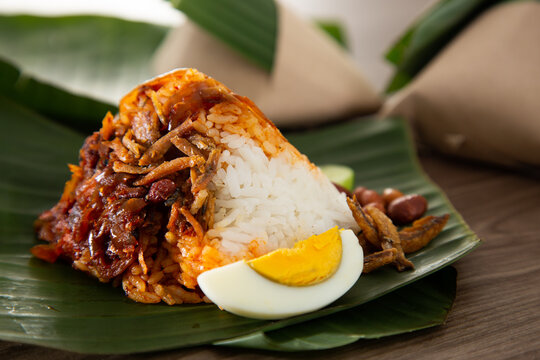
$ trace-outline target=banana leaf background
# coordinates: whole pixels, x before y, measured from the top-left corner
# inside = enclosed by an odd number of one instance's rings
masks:
[[[443,232],[426,248],[412,255],[417,270],[401,273],[389,268],[362,277],[350,291],[334,303],[319,311],[285,320],[269,322],[238,317],[219,310],[214,305],[190,305],[174,306],[137,304],[124,297],[121,289],[102,284],[62,263],[48,264],[29,256],[29,248],[36,244],[32,224],[37,215],[57,201],[68,175],[66,164],[76,162],[78,151],[86,134],[98,128],[105,111],[115,109],[112,95],[99,96],[132,87],[149,76],[148,60],[167,31],[163,27],[111,18],[92,16],[46,18],[31,16],[8,16],[0,18],[0,55],[7,61],[0,61],[0,117],[3,127],[0,137],[0,162],[3,168],[0,178],[0,338],[87,353],[131,353],[211,343],[287,351],[323,349],[347,344],[361,338],[373,338],[415,330],[443,323],[455,295],[455,270],[445,267],[474,248],[479,242],[439,189],[426,178],[417,162],[407,125],[399,119],[374,120],[366,118],[301,133],[285,133],[291,142],[318,164],[341,163],[354,169],[357,183],[378,190],[390,186],[424,195],[428,200],[430,214],[451,213],[451,219]],[[101,32],[118,36],[95,37],[81,44],[77,37]]]

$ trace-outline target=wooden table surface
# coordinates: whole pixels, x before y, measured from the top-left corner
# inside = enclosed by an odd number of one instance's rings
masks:
[[[331,358],[348,359],[477,359],[540,359],[540,179],[507,171],[426,154],[421,156],[422,165],[431,178],[444,190],[451,201],[467,222],[484,242],[477,249],[454,264],[458,271],[457,296],[446,324],[438,327],[377,340],[359,341],[351,345],[331,350],[305,353],[278,353],[206,346],[172,351],[126,356],[88,356],[16,343],[0,342],[0,359],[153,359],[157,360],[182,359],[245,359],[306,358],[327,359]]]

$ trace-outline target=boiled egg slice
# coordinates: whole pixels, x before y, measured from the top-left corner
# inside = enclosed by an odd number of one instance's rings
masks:
[[[280,249],[250,261],[240,261],[204,272],[197,279],[201,289],[208,298],[222,309],[241,316],[260,319],[280,319],[317,310],[333,302],[347,292],[355,283],[361,274],[363,266],[363,252],[356,236],[351,230],[338,231],[337,227],[299,242],[291,249]]]

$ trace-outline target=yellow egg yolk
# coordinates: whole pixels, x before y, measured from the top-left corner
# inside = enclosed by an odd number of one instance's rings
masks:
[[[289,248],[279,249],[247,262],[249,266],[263,276],[269,279],[282,284],[292,286],[304,286],[316,284],[321,282],[332,276],[339,266],[342,255],[342,243],[338,228],[337,226],[319,235],[314,235],[304,240],[297,242],[293,248]]]

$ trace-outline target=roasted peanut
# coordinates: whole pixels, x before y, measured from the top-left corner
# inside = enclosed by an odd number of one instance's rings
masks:
[[[358,186],[353,190],[353,194],[355,195],[358,200],[360,200],[362,194],[367,188],[363,186]]]
[[[387,188],[383,190],[382,197],[387,207],[393,200],[403,196],[405,195],[400,191],[394,188]]]
[[[399,224],[406,224],[420,218],[424,214],[427,209],[427,203],[426,199],[422,196],[417,194],[412,194],[397,198],[390,203],[388,207],[388,215],[394,223]]]
[[[359,199],[361,205],[364,206],[370,203],[377,202],[383,203],[382,197],[376,192],[377,191],[367,189],[362,192]]]

